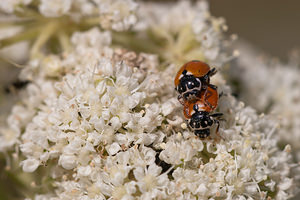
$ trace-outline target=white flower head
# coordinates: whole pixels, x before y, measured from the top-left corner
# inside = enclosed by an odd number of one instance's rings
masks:
[[[85,32],[75,33],[71,36],[72,49],[55,56],[47,53],[30,61],[27,67],[22,69],[21,78],[31,81],[21,94],[20,102],[14,106],[6,127],[1,127],[0,151],[7,153],[19,151],[23,172],[30,172],[39,183],[46,178],[38,174],[37,169],[42,168],[51,178],[50,183],[54,190],[45,185],[40,185],[42,191],[50,191],[43,195],[36,194],[36,199],[206,199],[262,199],[271,198],[284,199],[294,194],[297,180],[293,175],[292,170],[297,165],[292,161],[291,146],[279,147],[278,134],[285,130],[278,127],[278,119],[257,114],[253,108],[247,106],[232,96],[221,72],[210,80],[226,95],[220,98],[216,112],[224,113],[219,129],[216,122],[210,129],[210,136],[204,140],[199,139],[187,125],[182,110],[182,105],[177,101],[173,83],[177,64],[170,59],[181,55],[177,48],[171,48],[166,52],[161,52],[163,62],[155,55],[133,52],[119,47],[115,48],[115,34],[94,28]],[[223,53],[224,42],[220,28],[223,22],[211,17],[207,11],[207,3],[203,2],[195,4],[185,1],[177,3],[171,8],[157,4],[153,16],[149,15],[149,20],[141,19],[143,23],[167,41],[187,49],[198,46],[182,58],[176,59],[176,62],[200,55],[204,60],[222,64],[229,59]],[[88,2],[85,9],[99,11],[101,27],[105,29],[126,30],[135,23],[134,13],[137,8],[136,3],[130,0],[116,0],[110,1],[96,0]],[[57,1],[49,2],[41,1],[42,5],[54,3],[43,11],[49,15],[63,17],[72,16],[81,11],[73,2],[87,3],[82,0],[64,1],[56,5]],[[145,6],[142,10],[149,10],[154,3],[141,3]],[[162,20],[157,29],[154,27],[160,16]],[[182,18],[182,12],[187,13],[187,19]],[[164,27],[169,23],[173,25]]]
[[[224,50],[223,34],[225,25],[223,18],[216,18],[210,15],[208,3],[207,1],[198,1],[193,3],[189,1],[181,1],[176,4],[163,3],[159,4],[151,3],[147,3],[141,4],[141,9],[138,10],[137,14],[140,20],[136,25],[134,29],[141,30],[150,30],[159,39],[168,44],[163,55],[168,59],[173,60],[183,57],[185,59],[198,59],[207,61],[211,64],[218,66],[221,66],[231,59]],[[196,48],[192,48],[193,45],[198,42],[199,44]]]
[[[298,131],[300,127],[299,108],[299,102],[300,94],[296,88],[300,85],[299,77],[300,71],[295,64],[291,62],[289,63],[272,62],[256,53],[255,49],[249,47],[247,44],[242,43],[238,45],[243,53],[237,61],[238,65],[235,66],[235,73],[231,73],[231,78],[239,82],[241,88],[239,94],[243,100],[261,112],[266,112],[271,114],[273,118],[279,120],[280,127],[279,131],[280,143],[283,145],[290,144],[294,152],[295,158],[299,163],[300,159],[300,152],[299,154],[300,147],[299,143],[300,135]],[[245,73],[240,73],[241,71],[245,71]]]
[[[96,4],[98,5],[100,16],[100,24],[105,28],[112,28],[113,30],[120,31],[126,30],[136,23],[137,19],[134,13],[137,8],[137,2],[136,4],[134,0],[111,0],[113,1],[107,0],[95,0]]]
[[[52,1],[45,0],[41,0],[41,4],[39,5],[39,9],[41,13],[47,17],[57,17],[61,16],[65,14],[70,10],[72,3],[72,1],[70,0],[50,0]]]
[[[16,10],[18,6],[25,5],[26,5],[30,4],[32,0],[2,0],[0,3],[0,10],[1,10],[7,13],[11,13],[15,10]]]

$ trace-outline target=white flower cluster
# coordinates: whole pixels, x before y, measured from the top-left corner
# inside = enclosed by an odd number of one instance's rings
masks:
[[[166,54],[172,52],[177,58],[182,56],[182,54],[187,54],[186,57],[191,60],[196,57],[209,62],[210,64],[218,66],[222,65],[230,60],[227,54],[223,51],[226,44],[223,39],[223,32],[227,30],[227,27],[223,18],[216,18],[210,15],[207,1],[198,1],[194,4],[189,1],[181,1],[176,4],[163,4],[147,3],[141,4],[141,9],[139,9],[137,15],[140,20],[135,27],[137,29],[142,29],[149,28],[162,38],[166,39],[172,46],[170,52],[166,52]],[[198,42],[198,46],[194,45]]]
[[[1,10],[7,13],[13,13],[16,9],[17,11],[18,6],[31,4],[32,0],[1,0],[0,5],[0,10]]]
[[[202,141],[184,126],[182,109],[176,98],[173,84],[174,64],[162,71],[158,71],[158,62],[156,56],[145,54],[137,54],[120,49],[110,49],[110,32],[99,32],[96,28],[87,32],[74,34],[72,38],[74,50],[61,56],[49,56],[42,60],[34,60],[23,71],[21,76],[32,81],[28,87],[21,103],[15,106],[8,120],[9,127],[1,129],[0,150],[4,152],[19,147],[26,159],[21,162],[24,172],[34,172],[39,167],[45,168],[50,173],[55,191],[45,194],[37,194],[34,199],[199,199],[263,199],[268,198],[285,199],[293,195],[295,184],[290,172],[292,165],[289,144],[282,152],[277,146],[277,140],[274,136],[277,132],[276,123],[266,117],[257,115],[254,110],[239,103],[229,94],[229,90],[220,74],[213,77],[213,83],[219,86],[226,94],[219,102],[219,111],[224,113],[225,122],[221,126],[220,133],[224,139],[219,141],[210,140]]]
[[[95,2],[98,6],[100,14],[100,20],[101,25],[105,28],[111,28],[118,31],[129,29],[130,27],[136,23],[137,19],[134,13],[136,10],[138,5],[132,0],[95,0]]]
[[[239,47],[242,51],[242,56],[237,61],[237,65],[235,66],[235,70],[231,75],[239,84],[240,90],[238,93],[244,101],[260,111],[269,113],[280,122],[281,127],[279,131],[280,141],[283,144],[291,144],[293,150],[297,161],[300,162],[300,131],[300,93],[298,89],[300,86],[300,71],[298,66],[292,62],[285,64],[281,63],[278,61],[271,61],[265,57],[261,56],[252,48],[245,44],[240,44]]]
[[[20,78],[31,82],[21,94],[22,98],[13,108],[6,127],[0,127],[0,151],[8,155],[13,154],[15,159],[19,156],[21,166],[24,172],[31,173],[37,181],[29,185],[39,187],[39,191],[47,191],[47,193],[36,194],[33,198],[39,200],[78,199],[82,200],[95,199],[228,199],[287,199],[293,196],[297,189],[297,179],[291,171],[298,165],[293,162],[291,151],[297,144],[290,139],[284,147],[280,147],[281,137],[292,130],[295,135],[298,122],[295,112],[287,106],[293,105],[295,110],[299,93],[291,91],[292,85],[299,83],[295,75],[279,67],[275,69],[277,80],[283,81],[267,88],[265,80],[255,75],[252,81],[247,78],[260,72],[258,63],[251,65],[252,68],[239,74],[239,78],[245,81],[245,90],[253,95],[248,97],[254,108],[265,108],[271,99],[277,102],[272,109],[274,113],[283,113],[280,103],[287,107],[284,120],[280,121],[272,116],[258,115],[254,109],[246,106],[233,97],[220,72],[212,77],[212,81],[224,95],[219,99],[218,112],[225,114],[219,132],[221,139],[216,135],[216,126],[211,128],[212,139],[200,140],[186,125],[182,111],[182,107],[178,101],[174,89],[173,80],[178,67],[178,62],[195,59],[205,60],[210,64],[222,65],[230,59],[223,49],[227,43],[223,38],[222,33],[226,27],[222,19],[216,19],[209,15],[207,3],[203,1],[193,4],[188,1],[181,1],[174,5],[141,2],[137,15],[140,19],[133,29],[137,33],[152,32],[153,42],[162,40],[164,52],[157,52],[167,63],[160,63],[157,55],[133,52],[122,48],[113,48],[111,33],[94,28],[82,33],[76,32],[71,36],[72,49],[61,54],[42,56],[31,60],[21,73]],[[59,17],[70,16],[74,18],[96,14],[100,16],[100,25],[106,29],[125,30],[136,23],[135,12],[138,6],[131,0],[56,0],[50,1],[42,0],[37,2],[39,10],[45,17]],[[50,178],[51,188],[46,184],[41,184],[44,177],[38,173],[42,167]],[[262,91],[262,102],[253,101],[258,90]],[[6,4],[14,9],[26,1]],[[269,76],[270,69],[264,68],[261,72]],[[239,72],[239,67],[232,71]],[[287,76],[281,77],[285,71]],[[289,120],[291,115],[294,121]]]
[[[111,29],[119,31],[126,30],[136,23],[137,19],[135,14],[137,7],[137,3],[133,0],[39,0],[37,4],[38,5],[37,9],[43,16],[48,17],[57,17],[68,16],[77,21],[81,18],[86,17],[93,17],[97,16],[97,19],[101,25],[105,29]],[[35,5],[35,3],[31,0],[0,0],[0,10],[1,10],[7,13],[13,13],[15,10],[21,13],[24,12],[23,8],[31,3]]]

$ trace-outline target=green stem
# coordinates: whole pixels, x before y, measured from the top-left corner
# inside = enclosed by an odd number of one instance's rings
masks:
[[[2,40],[0,40],[0,47],[3,48],[7,46],[9,46],[18,42],[24,41],[26,40],[30,40],[36,37],[41,30],[42,27],[34,27],[30,29],[27,29],[10,37],[6,38]]]
[[[30,53],[31,57],[35,57],[40,55],[41,54],[40,51],[41,48],[55,32],[59,27],[59,21],[55,20],[51,21],[45,26],[41,32],[41,33],[36,40],[33,45]]]
[[[0,26],[0,28],[9,28],[19,26],[23,26],[24,28],[24,25],[29,25],[34,21],[30,20],[19,19],[9,20],[9,19],[6,21],[1,21]]]
[[[83,18],[80,22],[80,24],[84,24],[86,26],[94,26],[99,25],[100,21],[100,17],[98,16],[96,17],[91,17]]]
[[[62,29],[60,32],[59,30],[58,37],[59,41],[62,47],[63,51],[69,51],[71,49],[71,45],[70,40],[67,34]]]
[[[130,33],[120,32],[122,33],[117,32],[113,32],[112,35],[114,44],[123,46],[126,48],[140,52],[154,53],[160,55],[162,58],[164,54],[163,52],[163,49],[155,44],[155,43],[151,41],[146,38],[140,38],[134,34]]]
[[[31,8],[24,6],[16,10],[14,14],[18,17],[22,18],[23,19],[27,18],[32,19],[37,19],[44,18],[44,16],[43,16],[38,12],[38,8]]]

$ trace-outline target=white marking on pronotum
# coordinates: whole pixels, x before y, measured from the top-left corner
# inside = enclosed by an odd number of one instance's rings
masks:
[[[187,71],[186,75],[194,75],[189,71]]]

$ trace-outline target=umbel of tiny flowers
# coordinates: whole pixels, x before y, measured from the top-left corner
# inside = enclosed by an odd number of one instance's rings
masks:
[[[99,25],[102,30],[112,30],[112,36],[113,44],[140,52],[154,53],[158,55],[160,59],[177,64],[179,64],[195,58],[208,61],[212,64],[220,65],[232,59],[223,50],[230,42],[220,42],[223,38],[222,32],[226,31],[227,27],[222,18],[216,18],[210,15],[206,1],[200,1],[196,4],[192,5],[189,1],[183,1],[175,5],[170,8],[169,4],[148,3],[140,2],[138,4],[132,0],[114,0],[110,1],[104,0],[61,0],[48,1],[40,0],[35,1],[27,0],[19,1],[4,1],[0,3],[0,9],[5,12],[11,15],[10,19],[4,22],[6,27],[18,27],[20,30],[13,35],[0,40],[0,47],[2,48],[21,41],[30,41],[32,45],[29,52],[31,59],[42,57],[44,53],[59,53],[68,51],[73,47],[68,38],[76,31],[83,31]],[[189,14],[185,16],[186,10],[189,10]],[[169,12],[165,12],[168,8]]]
[[[183,119],[182,109],[176,97],[173,84],[173,79],[179,63],[189,59],[201,59],[216,64],[220,67],[230,59],[224,48],[226,43],[223,38],[220,22],[209,15],[205,1],[194,5],[187,1],[181,1],[170,8],[163,4],[141,3],[135,12],[140,21],[134,24],[129,32],[114,33],[100,22],[102,31],[95,27],[84,32],[77,32],[81,28],[71,25],[70,38],[65,38],[71,47],[59,54],[38,51],[41,56],[33,56],[20,74],[20,79],[31,81],[21,95],[20,102],[13,107],[11,114],[7,118],[7,125],[0,130],[0,150],[9,162],[7,169],[19,165],[24,172],[14,178],[27,185],[25,196],[32,199],[219,199],[287,199],[295,194],[296,186],[291,171],[295,165],[291,157],[291,145],[286,145],[282,150],[278,146],[278,121],[267,116],[257,115],[255,110],[234,98],[221,73],[214,76],[211,81],[226,94],[220,100],[218,111],[224,113],[224,120],[219,131],[225,139],[216,143],[212,140],[201,141],[187,127]],[[45,14],[46,21],[50,22],[57,11],[68,13],[56,16],[59,20],[64,15],[73,17],[73,7],[68,8],[68,1],[53,1],[53,6]],[[113,4],[120,1],[95,1],[102,5],[108,4],[117,13],[118,9],[126,11],[127,5]],[[42,14],[48,7],[41,8],[45,1],[37,1]],[[153,54],[131,51],[127,49],[151,51]],[[182,18],[182,13],[190,13],[186,18]],[[62,6],[55,10],[55,5]]]
[[[33,59],[38,56],[43,56],[41,51],[44,47],[49,52],[67,51],[71,48],[69,40],[70,36],[74,31],[85,30],[94,26],[100,25],[103,29],[119,31],[124,31],[129,29],[137,20],[135,13],[138,4],[133,0],[113,0],[109,1],[105,0],[50,0],[38,0],[34,1],[30,0],[4,0],[0,2],[0,11],[1,11],[11,16],[4,23],[5,27],[17,26],[23,30],[10,37],[4,39],[0,41],[0,47],[2,48],[21,41],[32,41],[32,46],[30,51],[30,55]]]
[[[300,85],[299,77],[300,73],[299,66],[299,61],[298,57],[294,62],[291,59],[289,62],[285,63],[272,59],[267,56],[263,56],[255,49],[244,43],[240,43],[239,46],[244,56],[237,59],[234,66],[235,70],[230,75],[230,81],[234,81],[239,83],[239,90],[236,90],[241,99],[243,100],[260,112],[268,113],[274,118],[280,122],[279,138],[280,146],[285,146],[286,144],[290,144],[293,150],[293,155],[296,162],[300,162],[300,146],[298,141],[300,140],[299,105],[300,94],[297,89]],[[295,174],[295,178],[299,179],[299,171]],[[255,78],[256,81],[251,81]],[[273,77],[271,78],[265,78],[267,77]],[[242,71],[245,73],[240,73]]]
[[[46,58],[31,61],[21,74],[21,78],[33,80],[27,88],[20,104],[15,106],[8,122],[9,126],[1,131],[1,151],[6,152],[15,148],[20,148],[21,168],[26,172],[31,172],[35,179],[34,185],[48,192],[36,192],[30,196],[39,199],[151,199],[155,198],[166,199],[181,199],[212,198],[235,199],[246,198],[261,199],[268,198],[286,199],[294,193],[294,180],[291,176],[292,163],[289,144],[281,151],[277,146],[277,138],[273,136],[278,132],[275,121],[263,116],[258,116],[255,111],[234,100],[220,73],[211,80],[222,89],[227,95],[220,100],[219,111],[223,112],[226,120],[219,131],[225,139],[216,144],[212,141],[202,141],[183,125],[183,121],[181,107],[177,101],[171,80],[175,72],[174,65],[170,65],[165,69],[159,72],[157,56],[146,54],[140,54],[110,47],[110,33],[93,29],[87,32],[74,34],[71,40],[76,48],[61,57],[50,55]],[[52,179],[44,185],[40,184],[44,177],[37,176],[40,169],[46,170],[46,175]],[[96,41],[93,45],[90,41]]]

